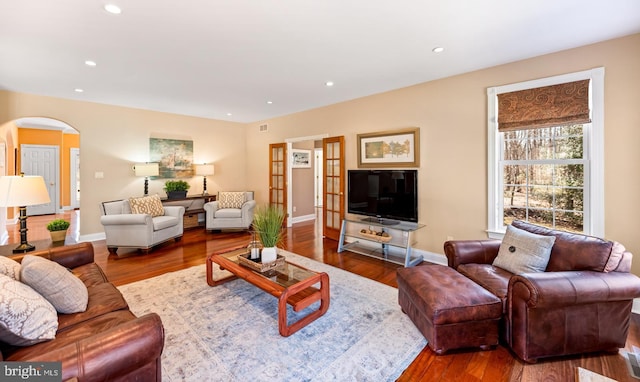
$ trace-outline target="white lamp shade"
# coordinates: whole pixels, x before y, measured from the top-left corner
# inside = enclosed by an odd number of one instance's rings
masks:
[[[214,175],[215,171],[214,166],[213,164],[198,164],[196,165],[195,166],[195,174],[201,176],[210,176]]]
[[[134,165],[134,169],[136,177],[137,176],[158,176],[159,174],[159,164],[157,163],[140,163]]]
[[[30,206],[49,203],[50,199],[46,185],[42,176],[2,176],[0,179],[0,207]]]

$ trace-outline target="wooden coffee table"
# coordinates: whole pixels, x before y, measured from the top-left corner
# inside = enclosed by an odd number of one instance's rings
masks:
[[[330,305],[329,276],[323,272],[318,273],[286,261],[283,265],[273,270],[262,273],[253,270],[238,263],[238,256],[247,253],[247,248],[241,248],[208,255],[206,262],[207,283],[211,286],[215,286],[238,277],[254,285],[278,299],[278,322],[280,335],[287,337],[309,324],[326,313]],[[288,325],[287,318],[287,304],[291,305],[296,313],[301,311],[317,301],[320,301],[319,307],[298,320]],[[230,273],[215,275],[213,263],[219,264],[220,268]]]

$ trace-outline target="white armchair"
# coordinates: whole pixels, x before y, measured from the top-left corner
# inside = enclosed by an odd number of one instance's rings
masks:
[[[183,206],[163,206],[158,195],[149,197],[112,201],[102,203],[102,211],[101,222],[105,230],[106,242],[109,253],[116,254],[118,247],[138,248],[147,253],[153,246],[172,239],[176,241],[181,240],[183,233],[183,217],[185,210]],[[135,212],[132,212],[131,203],[133,203]]]
[[[241,192],[219,192],[218,196],[216,201],[206,203],[204,206],[205,214],[206,230],[241,229],[248,229],[252,223],[256,204],[253,191],[243,191]]]

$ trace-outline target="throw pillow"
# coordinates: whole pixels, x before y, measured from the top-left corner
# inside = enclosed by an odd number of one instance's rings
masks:
[[[86,287],[80,279],[64,267],[57,263],[38,256],[27,255],[22,259],[21,276],[21,280],[43,296],[48,301],[53,305],[58,312],[66,314],[82,312],[86,310],[88,302],[88,292]]]
[[[499,249],[498,254],[493,263],[494,266],[499,267],[515,274],[520,274],[530,272],[544,272],[548,264],[552,248],[555,241],[555,236],[547,236],[534,234],[509,225]]]
[[[218,199],[218,206],[220,209],[229,208],[233,208],[240,209],[245,202],[245,198],[246,194],[245,192],[220,192]]]
[[[21,264],[16,261],[4,256],[0,256],[0,273],[8,276],[15,280],[20,280],[20,270]]]
[[[0,340],[6,343],[17,346],[26,346],[55,338],[58,325],[56,310],[49,302],[30,287],[8,276],[0,274]]]
[[[129,201],[131,210],[133,214],[148,214],[153,217],[160,216],[164,216],[164,208],[161,201],[160,197],[157,195],[153,195],[151,196],[142,197],[136,198],[130,198]]]

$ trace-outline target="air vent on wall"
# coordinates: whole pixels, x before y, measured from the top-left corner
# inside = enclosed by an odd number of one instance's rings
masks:
[[[259,132],[267,132],[268,130],[268,125],[266,124],[264,124],[259,126]]]

